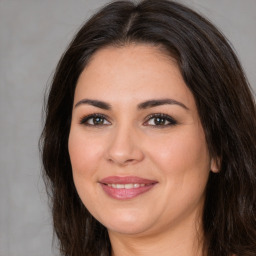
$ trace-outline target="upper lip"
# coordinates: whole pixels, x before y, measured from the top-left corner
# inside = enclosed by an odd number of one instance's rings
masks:
[[[100,183],[105,184],[153,184],[158,182],[156,180],[152,180],[139,177],[135,176],[123,176],[125,177],[117,176],[110,176],[105,178],[104,178],[100,180]]]

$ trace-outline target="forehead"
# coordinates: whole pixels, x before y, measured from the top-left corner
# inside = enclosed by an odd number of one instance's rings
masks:
[[[130,99],[141,101],[151,98],[156,98],[170,97],[190,105],[194,105],[194,98],[184,81],[175,60],[170,57],[162,50],[154,46],[139,44],[140,45],[133,44],[120,47],[108,47],[98,50],[92,57],[89,63],[79,77],[75,94],[75,100],[81,100],[82,97],[96,97],[104,100],[108,99],[112,101],[122,100],[122,102],[126,102]]]

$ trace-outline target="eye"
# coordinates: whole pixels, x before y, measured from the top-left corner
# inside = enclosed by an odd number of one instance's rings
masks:
[[[86,116],[82,118],[81,117],[80,124],[81,124],[89,126],[98,126],[109,125],[111,124],[104,115],[100,114],[94,114]]]
[[[148,115],[146,122],[145,121],[144,125],[149,126],[163,126],[161,127],[168,126],[172,126],[177,124],[177,121],[173,119],[173,118],[168,115],[164,114],[153,114],[149,116]]]

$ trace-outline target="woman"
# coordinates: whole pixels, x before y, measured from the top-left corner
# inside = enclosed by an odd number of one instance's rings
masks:
[[[144,0],[137,5],[129,1],[118,1],[108,5],[92,17],[79,31],[58,64],[47,101],[45,126],[41,137],[42,155],[46,182],[51,199],[55,232],[60,242],[60,248],[63,255],[162,255],[252,256],[256,254],[256,171],[255,167],[256,151],[256,120],[255,107],[250,89],[238,60],[222,34],[210,23],[193,11],[177,3],[164,0]]]

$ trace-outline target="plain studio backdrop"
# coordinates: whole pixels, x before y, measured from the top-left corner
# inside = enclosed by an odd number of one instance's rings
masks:
[[[38,149],[38,141],[42,127],[42,108],[45,86],[50,83],[53,72],[60,57],[69,42],[82,23],[108,1],[102,0],[0,0],[0,116],[0,125],[1,129],[0,136],[1,145],[0,160],[0,256],[49,256],[58,255],[54,243],[52,247],[52,227],[50,214],[47,203],[47,199],[41,175],[41,167]],[[242,63],[252,87],[256,90],[256,0],[185,0],[180,2],[185,3],[210,19],[226,36],[232,43]]]

